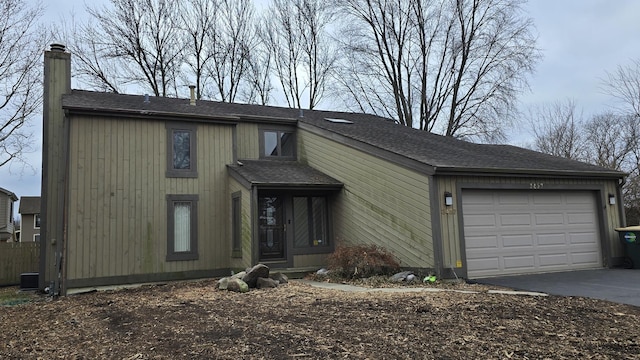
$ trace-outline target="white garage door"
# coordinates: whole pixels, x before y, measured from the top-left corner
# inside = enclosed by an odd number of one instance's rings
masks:
[[[566,191],[559,192],[527,191],[463,190],[462,195],[464,231],[468,277],[473,278],[488,276],[595,268],[602,266],[595,196],[594,192]]]

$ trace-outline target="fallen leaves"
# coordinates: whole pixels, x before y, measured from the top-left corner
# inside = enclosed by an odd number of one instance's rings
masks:
[[[243,294],[213,290],[215,281],[209,280],[71,296],[48,302],[39,302],[0,308],[0,357],[25,359],[52,358],[70,359],[79,358],[156,359],[191,358],[242,359],[311,359],[334,358],[365,359],[447,359],[468,358],[523,359],[601,358],[634,359],[640,351],[640,308],[581,298],[537,297],[486,293],[434,292],[388,293],[374,292],[352,293],[321,289],[298,283]]]

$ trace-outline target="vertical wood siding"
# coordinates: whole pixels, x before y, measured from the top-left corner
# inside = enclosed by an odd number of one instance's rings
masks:
[[[238,159],[259,159],[259,138],[258,125],[254,123],[239,123],[237,126],[237,131],[236,135],[237,139],[237,155]]]
[[[230,233],[228,215],[229,202],[226,165],[232,161],[232,126],[199,124],[197,128],[198,178],[169,178],[165,176],[167,155],[165,122],[159,121],[133,120],[98,117],[74,117],[71,121],[70,141],[69,200],[67,247],[67,280],[228,268],[229,264],[229,240]],[[167,243],[167,194],[198,194],[198,261],[166,261]]]
[[[27,272],[39,272],[40,244],[32,242],[24,243],[14,243],[0,243],[0,286],[20,284],[20,274]]]
[[[552,186],[559,191],[569,191],[583,187],[596,188],[602,188],[600,203],[603,208],[605,227],[603,231],[605,238],[601,239],[605,246],[605,251],[614,257],[622,255],[622,249],[618,239],[618,234],[613,230],[622,224],[622,216],[617,205],[608,205],[608,194],[617,194],[617,180],[570,179],[495,177],[449,176],[436,177],[439,195],[447,191],[454,194],[454,206],[450,209],[444,206],[443,199],[439,200],[440,205],[439,210],[442,227],[443,255],[443,264],[444,268],[458,267],[462,259],[461,237],[459,219],[459,202],[457,197],[461,194],[457,193],[458,184],[492,184],[507,189],[511,186],[515,189],[527,189],[531,183],[543,183],[548,189]],[[617,199],[618,203],[623,200]]]
[[[334,236],[338,243],[364,243],[382,246],[394,253],[401,262],[401,266],[428,268],[434,266],[429,190],[429,180],[427,176],[378,158],[363,152],[306,131],[298,130],[298,150],[302,161],[346,184],[334,203],[332,217]]]
[[[231,259],[231,267],[243,269],[251,266],[252,243],[251,218],[251,191],[243,186],[234,179],[230,177],[229,180],[229,199],[232,193],[241,192],[241,238],[242,258]],[[231,215],[232,217],[231,207],[229,207],[229,224],[231,224]],[[231,239],[229,239],[229,243],[231,243]],[[229,256],[231,256],[231,252],[229,252]]]

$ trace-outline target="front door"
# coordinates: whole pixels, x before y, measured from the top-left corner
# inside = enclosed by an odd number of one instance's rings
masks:
[[[284,195],[259,196],[259,257],[260,261],[287,261],[286,246],[285,203]]]

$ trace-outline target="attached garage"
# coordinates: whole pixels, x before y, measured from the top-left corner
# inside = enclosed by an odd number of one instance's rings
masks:
[[[461,194],[464,247],[468,278],[502,275],[597,268],[603,266],[602,246],[600,240],[597,191],[575,191],[567,190],[559,191],[523,190],[485,190],[463,189]]]

